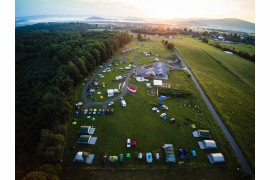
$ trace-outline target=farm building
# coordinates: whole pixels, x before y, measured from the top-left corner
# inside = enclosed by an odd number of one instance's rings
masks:
[[[95,155],[93,154],[91,154],[87,152],[83,152],[79,151],[81,152],[77,152],[73,160],[73,162],[81,162],[89,164],[92,164],[92,162],[94,158]]]
[[[204,141],[199,141],[198,143],[201,149],[216,149],[217,147],[217,146],[215,142],[216,141],[210,140],[202,140]]]
[[[79,139],[77,141],[78,144],[90,144],[90,140],[92,136],[90,135],[81,135]]]
[[[207,155],[211,164],[220,163],[226,162],[225,161],[224,156],[220,153],[212,153],[208,155]]]
[[[145,77],[159,78],[163,78],[167,77],[167,76],[169,72],[169,68],[164,65],[163,63],[157,62],[159,63],[154,63],[152,68],[146,69],[138,69],[136,73],[136,75],[139,75]]]
[[[210,133],[208,130],[198,130],[198,133],[199,137],[211,138]]]
[[[166,155],[166,162],[176,162],[176,159],[174,153],[174,149],[172,144],[164,144],[165,151]]]

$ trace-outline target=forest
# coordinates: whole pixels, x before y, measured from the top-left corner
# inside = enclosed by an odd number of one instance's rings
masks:
[[[15,29],[15,129],[15,160],[16,179],[31,179],[35,178],[46,179],[58,179],[61,172],[61,165],[64,148],[67,125],[72,120],[73,109],[75,104],[74,99],[75,95],[74,90],[77,85],[82,82],[85,77],[94,71],[95,67],[104,63],[120,48],[131,41],[132,37],[126,32],[94,31],[87,30],[97,26],[80,23],[50,23],[48,24],[38,24],[29,26],[19,27]]]

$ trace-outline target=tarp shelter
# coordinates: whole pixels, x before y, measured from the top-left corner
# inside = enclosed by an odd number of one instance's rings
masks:
[[[136,92],[136,88],[132,87],[130,87],[129,90],[134,93]]]
[[[136,145],[136,141],[132,141],[132,146],[135,147]]]
[[[211,138],[210,133],[208,130],[198,130],[198,134],[200,138],[201,137]]]
[[[162,103],[160,102],[156,103],[160,106],[162,106]]]
[[[196,129],[196,127],[194,123],[193,125],[192,123],[191,128]]]
[[[91,126],[81,126],[79,130],[79,133],[82,134],[89,134],[90,130],[91,130]]]
[[[94,158],[95,155],[93,154],[91,154],[87,152],[77,152],[73,160],[73,162],[83,162],[88,164],[92,164],[92,162]]]
[[[174,149],[172,144],[164,144],[165,151],[166,155],[166,162],[176,162],[176,159],[174,153]]]
[[[81,135],[79,139],[77,141],[78,144],[90,144],[90,140],[92,136],[90,135]]]
[[[130,153],[126,153],[126,159],[130,159]]]
[[[162,80],[153,80],[154,87],[155,86],[162,86]]]
[[[111,162],[117,162],[118,161],[118,157],[116,156],[109,156],[108,161]]]
[[[217,163],[221,163],[225,162],[224,156],[220,153],[212,153],[208,155],[207,155],[209,159],[210,163],[214,164]]]
[[[166,100],[166,96],[160,96],[161,101],[162,100]]]
[[[216,141],[210,140],[203,140],[202,142],[198,142],[202,150],[203,149],[216,149],[217,147],[216,143],[214,142]]]
[[[165,120],[167,120],[167,117],[165,116],[162,118]]]

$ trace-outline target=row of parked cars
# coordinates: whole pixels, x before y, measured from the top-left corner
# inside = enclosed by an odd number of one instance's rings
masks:
[[[113,114],[114,113],[114,109],[98,109],[100,110],[94,109],[88,109],[90,110],[86,109],[82,109],[81,112],[81,114],[87,114],[88,112],[89,115],[94,114],[92,115],[98,114],[98,115]]]
[[[179,149],[180,157],[182,159],[190,159],[190,154],[188,149],[184,149],[183,151],[183,149]],[[193,150],[191,152],[194,157],[196,157],[196,152],[197,151]]]

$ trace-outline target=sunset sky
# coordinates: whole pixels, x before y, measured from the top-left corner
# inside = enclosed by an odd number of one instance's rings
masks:
[[[255,0],[193,0],[189,1],[185,0],[161,0],[163,1],[155,0],[15,0],[15,16],[18,17],[23,16],[46,15],[78,15],[101,16],[120,16],[124,17],[131,16],[153,18],[216,18],[214,19],[223,18],[236,18],[255,23]]]

